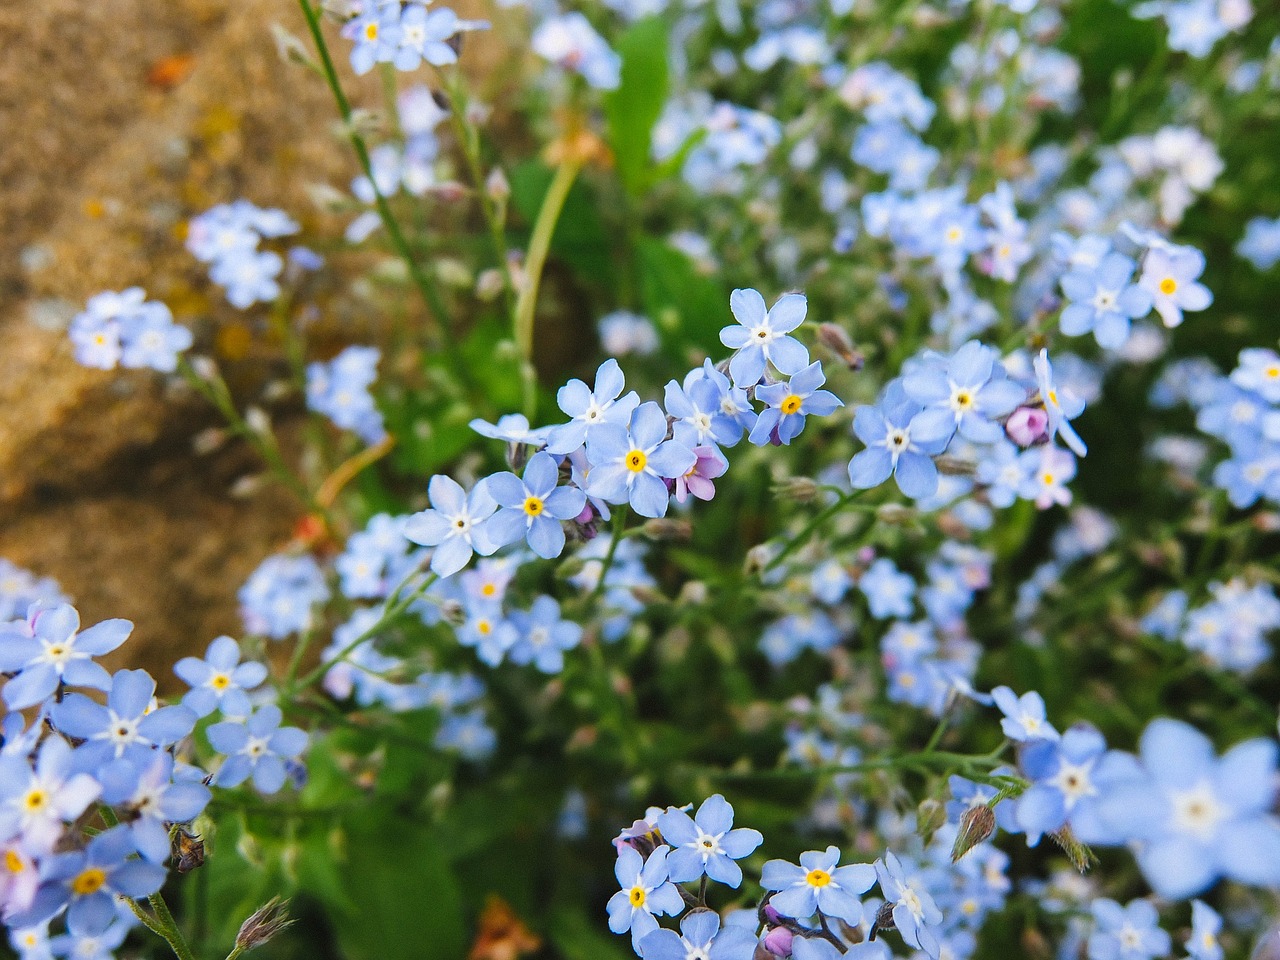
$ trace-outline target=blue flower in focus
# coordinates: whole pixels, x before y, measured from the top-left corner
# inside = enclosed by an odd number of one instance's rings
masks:
[[[241,616],[248,632],[281,639],[290,634],[310,629],[314,623],[314,607],[329,600],[329,591],[319,566],[309,554],[297,555],[278,554],[265,559],[238,592]]]
[[[789,383],[774,383],[756,387],[756,397],[769,406],[760,414],[748,438],[751,443],[762,446],[772,441],[786,445],[803,431],[807,415],[826,416],[844,404],[829,391],[818,389],[825,381],[820,362],[816,361],[794,375]]]
[[[1141,772],[1134,778],[1111,787],[1103,795],[1101,812],[1105,825],[1138,842],[1137,860],[1145,878],[1157,894],[1168,899],[1181,899],[1201,893],[1223,876],[1243,884],[1270,887],[1280,886],[1280,819],[1271,812],[1276,795],[1277,747],[1273,741],[1259,738],[1237,744],[1219,760],[1209,739],[1184,722],[1160,717],[1149,724],[1140,740]]]
[[[528,611],[513,611],[509,619],[519,638],[509,652],[511,661],[518,664],[533,663],[542,673],[555,674],[562,670],[564,663],[564,652],[579,646],[583,631],[579,624],[561,618],[559,604],[550,596],[543,595],[536,598]]]
[[[275,794],[285,785],[288,772],[287,764],[295,762],[307,747],[308,735],[297,727],[280,727],[283,716],[279,707],[269,704],[260,708],[244,722],[225,721],[210,726],[207,731],[208,742],[216,750],[227,757],[213,778],[214,785],[221,787],[235,787],[251,777],[256,789],[265,794]]]
[[[861,863],[837,867],[841,852],[834,846],[829,846],[825,852],[811,851],[801,854],[799,866],[776,858],[765,863],[762,873],[761,886],[774,893],[769,902],[781,915],[804,921],[820,911],[825,916],[838,918],[850,924],[858,924],[862,918],[862,905],[857,896],[872,888],[876,878],[876,869],[870,864]]]
[[[809,363],[807,348],[789,334],[804,321],[807,310],[806,297],[796,294],[783,295],[770,310],[759,292],[753,289],[737,289],[730,296],[730,308],[739,325],[725,327],[719,332],[722,344],[736,351],[730,361],[729,372],[735,386],[746,389],[757,384],[763,379],[768,362],[786,376],[796,374]]]
[[[488,521],[487,534],[495,543],[506,545],[524,537],[535,554],[546,559],[557,557],[564,549],[565,535],[560,521],[571,520],[580,515],[586,504],[585,494],[575,487],[558,486],[559,471],[555,460],[546,452],[539,452],[530,458],[525,468],[523,481],[510,472],[497,473],[487,478],[488,492],[502,508]]]
[[[886,904],[893,904],[892,915],[895,927],[907,944],[918,948],[935,960],[939,957],[939,944],[936,933],[930,928],[939,925],[943,918],[927,888],[924,879],[920,875],[909,876],[897,856],[888,851],[882,860],[877,860],[874,867]]]
[[[566,455],[582,447],[595,428],[604,423],[627,424],[640,401],[634,390],[622,395],[626,381],[617,361],[611,358],[597,368],[594,390],[589,389],[583,381],[573,378],[557,392],[557,401],[561,411],[572,418],[569,423],[552,428],[546,438],[547,452],[557,455]]]
[[[144,766],[135,766],[126,762],[113,762],[104,767],[99,775],[103,785],[102,801],[113,806],[126,808],[134,818],[127,825],[139,854],[148,861],[161,865],[170,857],[171,847],[168,825],[188,822],[200,815],[212,797],[208,789],[202,782],[174,781],[174,760],[167,752],[156,753]]]
[[[1088,953],[1090,960],[1149,960],[1167,955],[1172,947],[1170,935],[1159,927],[1159,915],[1153,904],[1146,900],[1135,900],[1124,906],[1109,898],[1100,898],[1093,901],[1090,909],[1097,926],[1088,941]]]
[[[1071,302],[1063,309],[1060,320],[1060,330],[1071,337],[1093,332],[1099,346],[1118,351],[1129,338],[1131,320],[1144,316],[1152,309],[1153,301],[1150,292],[1130,282],[1135,265],[1130,258],[1115,252],[1108,254],[1093,268],[1077,267],[1064,275],[1060,282],[1063,292]]]
[[[1042,349],[1033,362],[1041,398],[1049,418],[1048,427],[1049,439],[1059,435],[1069,448],[1079,456],[1087,455],[1087,447],[1069,422],[1083,412],[1085,403],[1068,390],[1060,390],[1054,380],[1053,373],[1046,349]]]
[[[64,832],[64,823],[74,822],[100,794],[102,787],[92,776],[79,770],[79,758],[74,757],[72,749],[61,737],[48,737],[40,746],[34,768],[25,754],[0,756],[0,836],[7,838],[20,834],[33,849],[51,849]],[[42,723],[34,728],[40,733]]]
[[[414,3],[403,9],[399,24],[398,46],[393,61],[396,68],[403,71],[415,70],[423,61],[435,66],[443,66],[457,62],[457,51],[447,41],[458,32],[460,21],[455,12],[448,8],[438,8],[428,11],[426,7]]]
[[[380,352],[377,348],[352,346],[343,350],[328,364],[316,362],[308,365],[306,391],[308,408],[329,417],[339,428],[352,430],[368,444],[379,443],[386,435],[383,419],[369,389],[376,380]]]
[[[911,420],[911,433],[918,441],[935,442],[941,437],[947,443],[957,430],[963,438],[978,443],[994,443],[1002,437],[1003,429],[996,419],[1007,415],[1026,399],[1026,389],[1009,378],[994,349],[972,339],[963,345],[949,358],[934,354],[928,356],[903,377],[903,389],[910,399],[922,405],[923,410]]]
[[[759,831],[747,828],[733,828],[734,810],[721,794],[715,794],[704,801],[693,818],[678,808],[670,808],[657,819],[663,840],[673,848],[667,860],[669,879],[676,883],[690,882],[704,876],[737,889],[742,879],[742,870],[734,861],[750,855],[764,839]]]
[[[81,632],[78,612],[70,605],[62,602],[42,600],[30,605],[26,619],[0,625],[0,672],[15,674],[4,685],[3,700],[10,709],[19,710],[38,704],[52,696],[61,684],[104,690],[110,689],[111,681],[108,672],[91,658],[115,651],[127,638],[134,627],[130,621],[119,619],[106,620]]]
[[[251,661],[240,664],[241,651],[238,643],[229,636],[221,636],[212,641],[203,660],[193,657],[179,659],[174,668],[175,674],[192,688],[183,698],[182,704],[190,709],[199,717],[204,717],[219,709],[225,714],[235,716],[247,716],[252,709],[246,692],[261,684],[267,678],[267,669],[263,664]]]
[[[166,747],[188,735],[194,727],[197,718],[193,711],[183,706],[154,707],[155,680],[144,670],[121,670],[114,674],[105,707],[80,693],[71,693],[50,708],[51,721],[61,732],[85,741],[75,752],[89,770],[115,759],[123,758],[134,765],[146,762],[156,749]]]
[[[647,402],[639,405],[633,413],[628,428],[618,424],[607,424],[597,428],[587,442],[587,456],[592,468],[588,476],[587,492],[614,504],[628,503],[642,516],[654,518],[665,516],[671,494],[666,481],[683,475],[696,465],[697,457],[689,448],[675,440],[667,440],[667,418],[657,403]]]
[[[405,523],[404,536],[412,542],[432,547],[431,570],[441,577],[447,577],[464,568],[475,552],[486,557],[499,547],[488,530],[491,519],[498,507],[485,482],[477,483],[469,495],[456,481],[444,475],[435,475],[427,485],[431,508],[412,515]]]
[[[1059,735],[1053,726],[1047,722],[1044,699],[1035,691],[1028,692],[1019,698],[1008,686],[998,686],[991,691],[994,702],[1004,715],[1000,725],[1006,736],[1018,743],[1040,739],[1057,740]]]
[[[867,489],[880,485],[893,474],[902,493],[913,498],[924,498],[932,495],[938,487],[938,472],[931,458],[945,450],[947,438],[916,439],[913,434],[913,419],[922,411],[922,406],[907,395],[900,380],[895,380],[886,387],[878,403],[873,406],[861,406],[856,411],[853,424],[854,434],[868,447],[852,458],[849,464],[850,481],[856,489]]]
[[[526,416],[522,414],[509,414],[499,418],[495,425],[477,417],[470,421],[469,426],[480,435],[492,439],[497,439],[513,444],[525,444],[536,448],[546,445],[548,436],[554,428],[550,427],[532,428]]]
[[[683,901],[674,884],[669,881],[667,861],[669,847],[661,846],[645,860],[638,851],[630,847],[621,848],[615,867],[615,874],[621,889],[608,900],[609,929],[617,935],[630,930],[634,948],[640,954],[640,942],[659,927],[655,915],[677,915],[683,910]]]
[[[665,386],[664,403],[668,416],[675,419],[672,427],[673,439],[691,449],[701,446],[733,446],[741,439],[742,429],[737,421],[722,410],[720,387],[700,368],[696,368],[687,376],[683,386],[673,379]]]
[[[694,908],[681,919],[679,935],[673,930],[657,929],[646,935],[640,942],[640,955],[646,960],[687,960],[691,957],[699,957],[708,960],[743,960],[752,956],[757,940],[752,930],[740,925],[730,924],[721,929],[721,918],[715,911],[704,908]]]
[[[913,603],[916,587],[915,580],[908,574],[901,572],[891,559],[882,557],[873,562],[858,582],[858,587],[867,599],[871,615],[878,619],[911,617],[913,610]]]

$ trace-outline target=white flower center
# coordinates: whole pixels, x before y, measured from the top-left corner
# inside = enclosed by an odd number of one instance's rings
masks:
[[[1173,812],[1173,824],[1177,830],[1190,834],[1204,842],[1212,840],[1218,826],[1229,814],[1228,810],[1215,796],[1211,785],[1206,779],[1189,790],[1176,792],[1171,797]]]

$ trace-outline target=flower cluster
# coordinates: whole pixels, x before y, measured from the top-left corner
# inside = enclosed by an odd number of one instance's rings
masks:
[[[284,267],[284,259],[276,251],[259,249],[264,240],[289,236],[299,231],[299,225],[282,210],[260,208],[244,199],[230,204],[219,204],[189,221],[186,248],[197,260],[208,265],[213,282],[223,287],[228,301],[238,309],[246,309],[256,303],[270,303],[280,295],[279,277]]]
[[[350,57],[351,66],[358,75],[368,73],[377,63],[391,63],[400,71],[414,71],[424,63],[437,67],[456,63],[458,58],[457,39],[463,32],[488,28],[488,22],[463,20],[449,7],[429,7],[426,3],[413,2],[403,3],[398,0],[368,0],[355,5],[357,12],[343,25],[343,37],[353,41]]]
[[[77,362],[89,367],[108,370],[121,366],[128,368],[148,368],[166,373],[176,370],[179,356],[193,344],[193,337],[189,329],[174,323],[172,313],[163,303],[146,300],[146,293],[140,287],[132,287],[121,292],[102,292],[90,298],[84,311],[73,317],[68,331]]]
[[[340,428],[352,430],[366,443],[375,444],[386,436],[383,419],[369,390],[377,377],[376,368],[381,352],[374,347],[347,347],[328,363],[314,362],[307,366],[306,393],[308,408],[327,416]]]

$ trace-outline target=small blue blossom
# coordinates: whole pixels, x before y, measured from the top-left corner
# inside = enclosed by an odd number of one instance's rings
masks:
[[[329,417],[339,428],[353,430],[367,444],[379,443],[386,435],[383,419],[369,389],[378,377],[376,369],[381,354],[377,348],[352,346],[343,350],[329,363],[310,363],[307,368],[306,392],[308,408]]]
[[[657,403],[647,402],[639,405],[632,414],[628,428],[618,424],[606,424],[596,429],[587,444],[587,456],[592,468],[588,476],[587,492],[614,504],[629,503],[640,515],[653,518],[665,516],[671,494],[666,482],[683,475],[696,465],[696,455],[687,447],[677,441],[667,439],[667,418]]]
[[[281,639],[291,634],[311,629],[315,621],[314,607],[329,600],[329,591],[320,568],[313,557],[307,554],[299,555],[278,554],[265,559],[238,592],[241,616],[248,632]]]
[[[893,904],[892,915],[895,927],[907,944],[918,948],[935,960],[939,957],[939,943],[936,934],[931,928],[940,924],[943,918],[921,876],[908,874],[898,857],[890,851],[874,864],[875,874],[887,904]]]
[[[607,905],[610,930],[616,934],[631,931],[633,945],[639,954],[641,941],[659,927],[655,915],[677,915],[683,910],[683,901],[674,884],[669,881],[667,861],[669,847],[663,846],[655,850],[646,860],[632,847],[621,848],[615,867],[615,875],[622,889],[613,895]]]
[[[1042,349],[1034,361],[1034,369],[1041,398],[1048,415],[1048,435],[1051,439],[1058,435],[1076,455],[1084,457],[1087,453],[1087,447],[1069,421],[1079,416],[1084,410],[1085,403],[1068,389],[1057,387],[1046,349]]]
[[[1008,686],[999,686],[990,691],[995,703],[1004,715],[1000,725],[1006,736],[1015,741],[1024,742],[1042,739],[1057,740],[1059,735],[1055,728],[1047,722],[1044,699],[1035,691],[1028,692],[1019,698]]]
[[[938,487],[938,473],[931,457],[942,452],[948,442],[946,438],[932,437],[928,441],[913,437],[913,419],[922,411],[922,406],[907,395],[899,379],[888,384],[876,406],[858,406],[853,423],[854,434],[868,447],[852,458],[849,464],[850,481],[856,489],[868,489],[879,485],[893,475],[904,495],[915,498],[930,497]]]
[[[1065,274],[1060,281],[1063,292],[1071,302],[1063,310],[1060,320],[1060,331],[1071,336],[1080,336],[1092,331],[1100,347],[1115,350],[1121,349],[1130,336],[1130,321],[1148,314],[1154,303],[1149,291],[1130,282],[1135,265],[1130,258],[1115,252],[1106,255],[1096,266],[1089,268],[1078,267]]]
[[[911,617],[914,609],[913,601],[916,589],[915,580],[908,574],[901,572],[891,559],[882,557],[878,559],[867,569],[858,582],[858,587],[867,600],[872,616],[878,619]]]
[[[509,414],[499,418],[496,424],[477,418],[470,421],[469,426],[480,435],[492,439],[502,440],[511,444],[525,444],[536,448],[546,445],[548,436],[554,428],[550,427],[532,428],[524,414]]]
[[[349,57],[352,68],[357,75],[368,73],[378,63],[390,63],[396,58],[400,41],[400,25],[402,6],[398,3],[373,3],[361,14],[344,25],[341,35],[355,42]]]
[[[644,937],[640,944],[640,953],[644,960],[687,960],[691,957],[699,957],[708,960],[739,960],[750,957],[755,948],[757,940],[752,930],[742,925],[727,924],[721,929],[721,918],[715,911],[704,908],[694,908],[681,919],[680,933],[664,929],[655,930]]]
[[[281,727],[282,711],[272,703],[261,707],[243,722],[224,721],[210,726],[206,732],[211,747],[227,757],[213,778],[214,785],[221,787],[235,787],[251,777],[255,788],[263,794],[275,794],[285,785],[288,771],[287,764],[295,763],[307,747],[308,735],[297,727]]]
[[[762,835],[752,828],[733,828],[734,810],[721,794],[715,794],[703,802],[693,818],[678,808],[670,808],[658,818],[657,824],[665,842],[673,848],[667,860],[669,879],[677,884],[690,882],[704,876],[737,889],[742,879],[742,870],[734,861],[750,855],[763,841]]]
[[[974,340],[964,343],[950,358],[930,354],[903,378],[903,389],[910,399],[922,405],[923,410],[911,420],[912,435],[920,442],[935,442],[941,437],[948,443],[955,432],[974,443],[993,443],[1002,437],[1003,430],[997,420],[1009,414],[1027,398],[1025,389],[1009,378],[994,349]]]
[[[1197,280],[1205,268],[1205,257],[1200,251],[1190,247],[1152,247],[1144,258],[1138,285],[1151,295],[1154,308],[1160,315],[1166,327],[1173,328],[1183,323],[1183,310],[1198,311],[1206,309],[1214,301],[1211,291]]]
[[[497,742],[496,732],[486,722],[483,709],[478,707],[469,711],[447,715],[432,741],[438,749],[455,751],[464,759],[474,762],[482,761],[493,753]]]
[[[162,865],[170,856],[171,846],[168,825],[189,822],[199,816],[212,796],[203,782],[174,781],[174,760],[167,752],[154,755],[142,768],[119,762],[108,764],[99,775],[103,784],[103,802],[127,809],[133,818],[127,825],[138,853],[149,862]]]
[[[1197,899],[1192,901],[1192,927],[1186,946],[1189,956],[1194,960],[1222,960],[1224,952],[1218,939],[1223,923],[1222,917],[1214,910],[1202,901]]]
[[[502,508],[488,521],[486,533],[495,543],[506,545],[524,537],[535,554],[546,559],[557,557],[564,550],[565,536],[561,521],[571,520],[581,514],[586,504],[586,498],[582,491],[573,486],[558,486],[559,471],[555,460],[546,452],[539,452],[529,459],[522,480],[508,471],[487,477],[488,492]]]
[[[1255,217],[1250,219],[1246,225],[1244,236],[1237,245],[1235,253],[1251,262],[1258,270],[1267,271],[1280,262],[1280,218]]]
[[[275,301],[281,292],[278,278],[283,269],[284,263],[280,255],[273,251],[255,251],[235,252],[213,263],[210,269],[210,280],[225,288],[226,299],[238,309],[245,310],[256,303],[269,303]]]
[[[763,298],[755,289],[736,289],[730,296],[730,307],[738,325],[725,327],[720,332],[720,340],[727,347],[736,351],[730,361],[729,372],[735,386],[745,389],[758,384],[765,374],[766,365],[770,363],[783,374],[789,376],[797,373],[809,363],[808,352],[800,342],[789,335],[804,321],[807,310],[806,298],[797,294],[786,294],[768,309]]]
[[[543,595],[536,598],[528,611],[513,611],[509,619],[519,638],[509,652],[511,661],[518,664],[533,663],[540,672],[550,674],[558,673],[564,668],[564,652],[580,645],[583,631],[579,624],[561,618],[559,604],[551,597]]]
[[[480,660],[491,667],[499,665],[519,639],[515,626],[504,616],[501,604],[480,600],[468,604],[465,609],[465,620],[456,632],[460,645],[474,648]]]
[[[861,921],[863,914],[858,896],[871,888],[875,882],[877,870],[870,864],[861,863],[837,867],[841,854],[836,846],[829,846],[825,852],[811,851],[801,854],[799,866],[776,858],[765,863],[760,881],[765,890],[775,891],[769,902],[781,915],[804,921],[818,913],[855,925]]]
[[[155,680],[144,670],[122,670],[114,674],[105,707],[79,693],[71,693],[50,708],[50,718],[61,732],[85,741],[76,753],[89,770],[115,759],[124,759],[133,764],[142,764],[152,756],[155,749],[169,746],[189,734],[197,721],[196,713],[184,706],[154,707]]]
[[[582,380],[572,379],[558,391],[557,399],[560,410],[573,419],[569,423],[551,429],[546,439],[548,453],[565,456],[582,447],[597,426],[607,423],[626,425],[640,401],[634,390],[622,395],[625,384],[624,376],[616,360],[608,359],[597,370],[594,390],[589,389]]]
[[[63,834],[64,824],[74,822],[101,793],[101,785],[90,774],[82,772],[70,746],[59,737],[49,737],[41,744],[34,766],[23,756],[12,755],[0,756],[0,836],[7,838],[19,833],[33,850],[49,851]]]
[[[1099,898],[1092,903],[1091,912],[1097,926],[1088,941],[1088,953],[1090,960],[1151,960],[1168,954],[1172,945],[1170,935],[1159,927],[1159,915],[1153,904],[1146,900],[1135,900],[1124,906],[1109,898]]]
[[[594,29],[582,13],[573,12],[544,19],[535,31],[530,43],[534,52],[545,59],[578,73],[594,88],[612,91],[619,86],[621,79],[621,58]]]
[[[247,692],[262,683],[267,677],[267,669],[263,664],[251,661],[240,663],[241,652],[238,643],[230,637],[222,636],[212,641],[203,660],[193,657],[181,658],[174,667],[175,674],[192,688],[183,698],[182,704],[190,709],[199,717],[204,717],[217,710],[231,716],[247,716],[251,709]]]
[[[773,383],[756,387],[756,398],[769,405],[759,416],[748,438],[751,443],[762,446],[772,441],[786,445],[803,431],[807,415],[826,416],[844,404],[829,391],[818,388],[826,381],[819,362],[815,361],[792,377],[789,383]]]
[[[133,628],[132,622],[120,619],[106,620],[81,632],[78,612],[68,604],[54,600],[40,600],[30,606],[25,619],[0,625],[0,672],[14,674],[6,683],[3,690],[4,703],[11,709],[22,710],[49,699],[62,684],[106,690],[111,686],[110,674],[92,659],[112,652],[126,640]]]
[[[478,482],[469,494],[453,479],[444,475],[435,475],[427,485],[431,508],[410,516],[404,525],[404,535],[410,541],[434,548],[431,560],[431,570],[441,577],[447,577],[465,567],[475,552],[486,557],[500,546],[487,529],[499,505],[490,493],[486,481]]]

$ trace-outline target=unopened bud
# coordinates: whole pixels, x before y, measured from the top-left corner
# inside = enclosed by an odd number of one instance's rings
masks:
[[[446,257],[436,259],[435,269],[438,276],[445,285],[457,289],[468,289],[473,285],[474,277],[470,269],[460,259]]]
[[[661,542],[686,542],[691,538],[692,530],[690,522],[686,520],[668,519],[649,519],[641,528],[644,536],[649,539]]]
[[[511,193],[511,186],[503,170],[499,167],[495,167],[489,174],[485,183],[487,195],[498,204],[505,203]]]
[[[976,471],[976,465],[972,460],[951,456],[944,455],[936,458],[935,463],[939,472],[945,475],[968,477],[974,475]]]
[[[502,292],[505,282],[502,272],[496,268],[489,268],[481,272],[477,278],[475,289],[476,297],[486,303],[495,301]]]
[[[856,371],[861,369],[865,363],[865,356],[854,344],[845,329],[833,323],[825,322],[819,325],[817,332],[817,340],[843,361],[850,370]]]
[[[270,419],[264,410],[255,406],[248,409],[245,414],[245,423],[255,433],[266,436],[271,435],[272,427]]]
[[[192,450],[198,456],[206,455],[219,449],[227,439],[228,433],[223,429],[214,427],[200,431],[192,438]]]
[[[1069,824],[1049,834],[1080,873],[1085,873],[1096,859],[1090,848],[1075,836]]]
[[[876,511],[877,521],[890,525],[903,526],[910,524],[914,519],[917,513],[914,509],[893,503],[881,505]]]
[[[445,601],[440,605],[441,615],[444,620],[452,625],[461,627],[465,622],[466,618],[466,611],[462,604],[456,600],[450,599]]]
[[[761,945],[773,956],[782,957],[787,957],[791,955],[794,935],[787,927],[777,926],[769,929],[761,941]]]
[[[681,589],[677,601],[680,606],[699,606],[707,603],[709,592],[706,582],[694,580],[686,582]]]
[[[956,862],[979,844],[990,838],[994,832],[996,824],[994,812],[989,806],[983,804],[969,809],[962,815],[958,831],[951,854],[952,862]]]
[[[748,576],[757,576],[763,573],[773,556],[774,550],[769,544],[758,544],[748,550],[744,562],[744,574]]]
[[[288,901],[277,896],[270,900],[251,915],[241,926],[235,941],[236,947],[242,951],[248,951],[267,943],[294,922],[288,915]]]
[[[195,373],[202,379],[208,381],[216,381],[219,377],[218,368],[216,362],[212,359],[206,356],[195,356],[190,358],[190,364]]]
[[[926,840],[946,822],[945,806],[938,799],[930,797],[921,802],[917,809],[917,834]]]
[[[874,941],[879,933],[896,929],[893,914],[894,907],[898,904],[894,902],[885,902],[881,906],[870,928],[868,936],[868,941]]]
[[[816,480],[808,477],[790,477],[773,486],[773,491],[778,497],[805,504],[813,502],[817,497],[821,489]]]
[[[1011,414],[1006,423],[1006,432],[1013,441],[1022,447],[1028,447],[1042,440],[1046,435],[1048,420],[1047,412],[1043,408],[1023,406],[1017,409]]]
[[[314,63],[303,41],[278,23],[272,23],[270,27],[278,55],[283,62],[296,64],[311,67]]]

